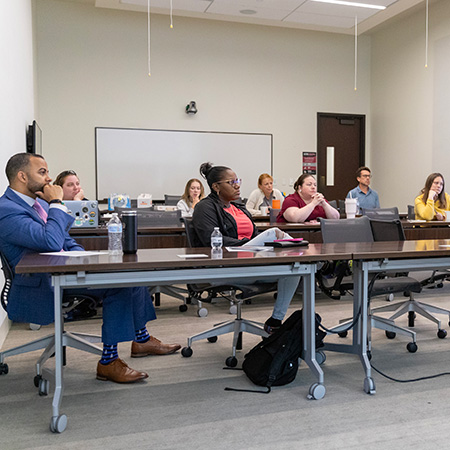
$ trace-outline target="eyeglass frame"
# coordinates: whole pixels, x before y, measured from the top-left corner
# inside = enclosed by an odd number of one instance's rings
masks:
[[[242,183],[242,179],[240,178],[238,178],[234,180],[225,180],[215,182],[218,184],[222,183],[226,183],[233,187],[237,187],[236,186],[240,187]]]

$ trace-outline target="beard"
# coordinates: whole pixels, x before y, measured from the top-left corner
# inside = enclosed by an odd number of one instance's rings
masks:
[[[34,194],[39,191],[42,192],[47,183],[42,183],[31,180],[29,180],[27,187],[30,192]]]

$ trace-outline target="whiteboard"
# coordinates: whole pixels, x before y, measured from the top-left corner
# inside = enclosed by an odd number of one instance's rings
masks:
[[[95,131],[96,135],[96,195],[99,200],[108,198],[112,193],[127,194],[134,200],[141,193],[151,194],[153,199],[164,199],[164,194],[175,195],[182,195],[187,181],[193,177],[202,180],[206,195],[211,191],[199,173],[200,164],[206,162],[229,167],[243,180],[241,188],[241,198],[247,198],[252,191],[257,188],[257,181],[260,174],[265,173],[272,174],[272,134],[188,131],[112,128],[97,127]]]

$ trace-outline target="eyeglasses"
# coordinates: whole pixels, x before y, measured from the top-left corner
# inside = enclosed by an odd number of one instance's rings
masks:
[[[370,178],[373,176],[371,174],[365,175],[361,174],[360,177],[363,178]]]
[[[217,184],[224,183],[226,183],[230,185],[235,188],[240,186],[242,182],[242,179],[236,179],[234,180],[228,180],[218,181]]]

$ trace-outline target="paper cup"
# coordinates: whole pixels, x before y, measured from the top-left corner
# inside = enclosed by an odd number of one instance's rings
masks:
[[[267,216],[269,213],[269,207],[265,206],[261,206],[260,209],[261,213],[263,216]]]

